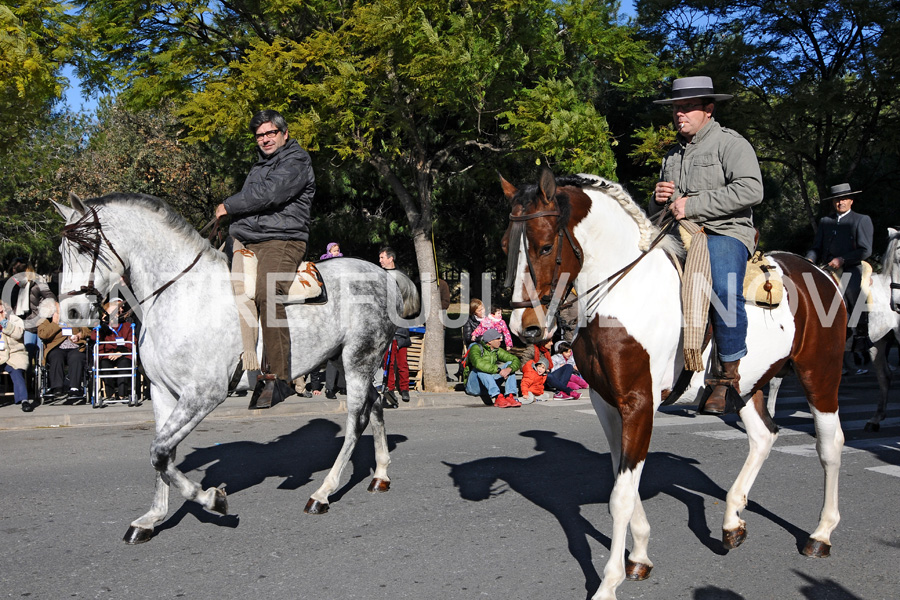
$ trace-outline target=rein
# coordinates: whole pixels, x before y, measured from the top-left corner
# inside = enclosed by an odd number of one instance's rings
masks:
[[[66,292],[64,296],[91,295],[95,297],[94,304],[98,309],[101,316],[107,314],[102,304],[102,294],[95,287],[95,277],[96,267],[101,251],[101,242],[105,242],[109,249],[127,272],[128,267],[104,232],[98,217],[98,211],[93,207],[89,207],[90,213],[86,213],[79,220],[63,227],[62,238],[67,240],[84,252],[90,252],[92,256],[91,270],[89,274],[88,284],[79,289]],[[159,295],[182,277],[196,265],[206,248],[200,250],[191,263],[178,274],[138,302],[137,306],[143,305],[147,301]],[[213,218],[200,232],[204,231],[214,224],[210,239],[218,232],[218,219]],[[126,273],[124,277],[126,285],[131,287]]]

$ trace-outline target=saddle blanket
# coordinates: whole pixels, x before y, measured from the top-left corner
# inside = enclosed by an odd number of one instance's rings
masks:
[[[283,299],[284,304],[301,303],[307,303],[322,296],[324,289],[324,283],[314,263],[310,261],[303,261],[298,267],[296,276],[291,285],[287,298]],[[232,264],[232,274],[242,273],[243,293],[252,300],[256,300],[257,258],[254,252],[242,246],[239,242],[235,240]]]

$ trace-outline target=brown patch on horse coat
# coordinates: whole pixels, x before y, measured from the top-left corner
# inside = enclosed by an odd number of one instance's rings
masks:
[[[817,326],[819,317],[812,298],[815,293],[820,300],[820,304],[828,311],[839,292],[827,275],[799,256],[778,252],[773,257],[782,269],[795,291],[791,306],[795,314],[796,331],[790,357],[794,364],[794,370],[807,394],[807,398],[811,405],[821,412],[835,412],[838,408],[838,390],[840,382],[847,318],[846,308],[842,302],[830,326]]]
[[[574,355],[581,375],[606,402],[617,409],[622,419],[622,455],[618,470],[634,469],[647,456],[651,437],[653,418],[652,380],[649,368],[649,355],[644,347],[632,337],[617,319],[597,316],[581,330],[573,342]]]

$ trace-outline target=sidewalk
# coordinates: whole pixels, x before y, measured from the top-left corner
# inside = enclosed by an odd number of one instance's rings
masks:
[[[152,401],[145,401],[138,407],[129,407],[125,404],[115,404],[96,409],[87,404],[50,406],[42,405],[27,414],[17,405],[0,406],[0,430],[87,426],[130,425],[154,422]],[[240,396],[230,396],[209,415],[206,419],[231,418],[257,418],[346,413],[346,396],[339,394],[336,400],[327,399],[324,394],[310,398],[302,398],[296,395],[269,409],[248,410],[250,394]],[[451,391],[436,393],[410,391],[411,401],[407,403],[401,402],[398,409],[385,409],[387,416],[393,412],[428,408],[471,407],[483,407],[483,403],[479,398],[470,396],[461,391]]]

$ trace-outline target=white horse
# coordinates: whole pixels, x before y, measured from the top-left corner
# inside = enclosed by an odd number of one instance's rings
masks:
[[[217,488],[203,489],[175,467],[176,447],[227,395],[229,383],[236,371],[242,346],[239,331],[239,311],[232,291],[228,266],[223,254],[211,247],[188,223],[157,198],[136,194],[114,194],[85,201],[71,196],[72,208],[55,204],[66,221],[60,250],[63,261],[60,316],[68,321],[96,319],[95,301],[101,300],[124,278],[137,299],[142,300],[142,328],[138,341],[142,363],[150,383],[157,432],[151,446],[151,462],[157,473],[155,494],[150,511],[132,522],[124,538],[127,543],[146,542],[167,515],[169,486],[211,511],[227,514],[226,492]],[[369,491],[388,491],[390,480],[386,472],[390,462],[381,401],[370,384],[397,326],[395,322],[418,311],[418,297],[404,296],[394,278],[376,265],[355,259],[334,259],[318,265],[328,292],[328,302],[320,305],[288,305],[286,309],[291,335],[292,378],[311,372],[327,358],[342,357],[347,385],[347,415],[345,440],[333,467],[307,504],[306,513],[323,513],[360,436],[371,416],[375,444],[376,468]]]
[[[887,361],[887,346],[892,332],[895,339],[900,343],[900,231],[889,227],[888,232],[888,245],[883,260],[883,270],[881,274],[873,274],[871,278],[871,290],[872,304],[869,308],[868,335],[873,344],[870,353],[874,370],[879,384],[880,393],[878,405],[875,413],[865,425],[865,431],[880,431],[880,423],[886,418],[887,404],[890,385],[891,373]]]
[[[524,341],[537,342],[551,338],[555,326],[542,309],[567,296],[566,283],[573,280],[584,322],[572,343],[578,369],[591,386],[591,401],[608,439],[616,478],[608,506],[613,517],[610,554],[595,600],[613,600],[623,579],[646,579],[653,565],[647,553],[650,529],[637,489],[649,447],[654,415],[664,398],[671,393],[683,368],[681,282],[668,250],[676,251],[674,237],[652,247],[658,231],[620,185],[590,175],[557,180],[545,169],[538,184],[518,189],[501,178],[505,194],[511,203],[510,227],[504,237],[514,278],[511,327]],[[771,311],[748,304],[748,353],[740,362],[741,418],[748,433],[750,454],[727,495],[723,527],[723,547],[736,548],[746,538],[746,524],[740,517],[751,487],[778,435],[764,401],[762,387],[791,362],[811,406],[817,435],[816,448],[825,473],[825,495],[819,523],[804,548],[804,554],[822,558],[830,553],[830,535],[838,523],[838,477],[844,438],[838,416],[838,391],[847,317],[838,290],[829,276],[804,259],[784,252],[770,255],[785,283],[785,300]],[[629,525],[635,543],[626,564],[625,541]]]

